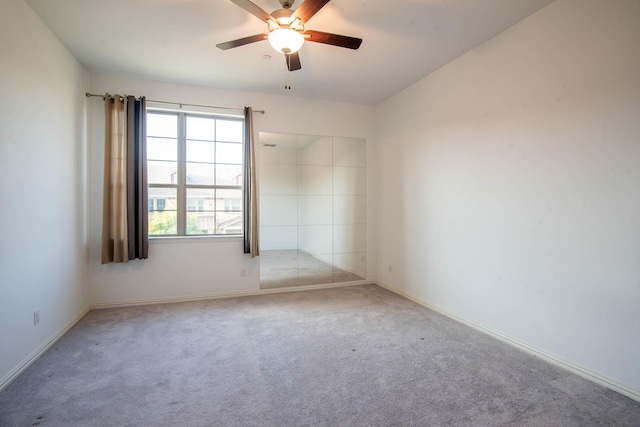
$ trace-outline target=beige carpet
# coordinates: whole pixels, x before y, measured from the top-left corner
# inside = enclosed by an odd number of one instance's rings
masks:
[[[640,404],[528,355],[372,284],[339,288],[195,302],[92,311],[0,394],[0,427],[25,426],[590,426],[639,426]]]

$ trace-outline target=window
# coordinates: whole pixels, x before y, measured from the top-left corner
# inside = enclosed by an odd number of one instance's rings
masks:
[[[147,114],[147,153],[149,205],[149,236],[175,235],[242,234],[243,119],[198,114],[166,112],[149,110]]]

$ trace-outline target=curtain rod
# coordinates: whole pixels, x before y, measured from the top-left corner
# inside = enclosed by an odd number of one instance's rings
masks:
[[[244,111],[238,108],[224,107],[218,107],[205,105],[191,104],[180,103],[164,101],[150,100],[148,99],[147,101],[155,103],[162,103],[164,104],[179,105],[181,109],[184,106],[199,107],[219,109],[229,110],[236,111]],[[104,95],[97,94],[93,94],[88,92],[85,92],[86,97],[101,97],[104,101]],[[254,113],[259,113],[264,115],[266,110],[253,110]]]

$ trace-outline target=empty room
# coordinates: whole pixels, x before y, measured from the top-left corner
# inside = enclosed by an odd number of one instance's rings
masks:
[[[0,6],[0,236],[0,426],[579,426],[602,425],[640,426],[640,1],[636,0],[330,0],[3,0]]]

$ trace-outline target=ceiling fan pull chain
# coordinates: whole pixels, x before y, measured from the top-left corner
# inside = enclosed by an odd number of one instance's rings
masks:
[[[290,65],[291,63],[291,59],[290,55],[286,55],[287,65],[287,69],[285,72],[285,90],[291,90],[290,80],[291,78],[291,71],[289,71],[291,67]]]

